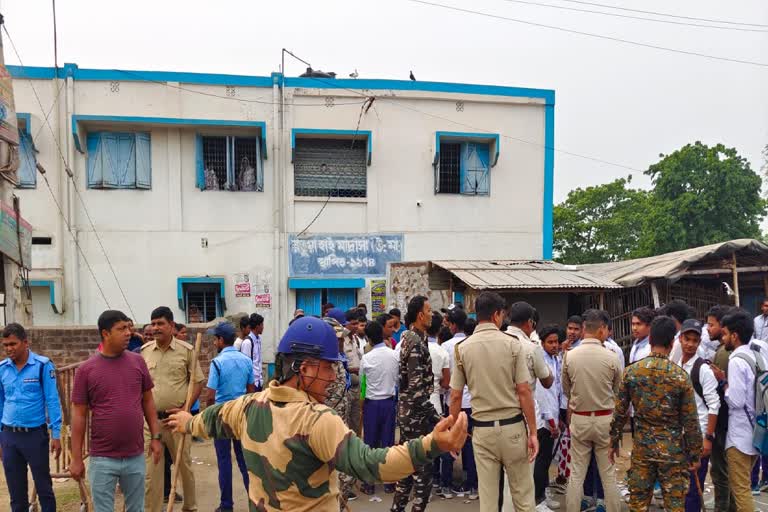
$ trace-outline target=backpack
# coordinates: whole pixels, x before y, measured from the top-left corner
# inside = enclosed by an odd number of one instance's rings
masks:
[[[755,359],[754,361],[741,352],[732,356],[743,360],[747,362],[755,377],[754,383],[755,389],[755,417],[754,420],[745,408],[749,422],[753,427],[753,445],[761,455],[768,455],[768,364],[764,355],[761,351],[761,347],[755,344],[750,344],[749,347],[753,352]]]
[[[699,357],[694,363],[690,374],[692,382],[693,387],[695,392],[701,399],[705,405],[708,405],[704,396],[703,392],[703,388],[701,384],[700,378],[701,368],[704,364],[710,364],[703,359]]]

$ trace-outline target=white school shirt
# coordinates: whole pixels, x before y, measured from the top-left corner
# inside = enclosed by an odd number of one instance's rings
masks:
[[[761,340],[768,340],[768,317],[761,314],[754,318],[754,338]]]
[[[633,344],[630,353],[629,364],[632,364],[650,355],[651,349],[649,339],[649,337],[646,337],[641,340],[636,340]]]
[[[360,376],[366,376],[366,399],[375,400],[380,400],[390,398],[394,396],[398,377],[399,365],[399,361],[394,351],[389,348],[383,342],[376,345],[367,353],[363,355],[360,368]]]
[[[729,408],[728,427],[726,441],[726,449],[734,447],[745,455],[757,455],[757,450],[752,446],[753,428],[755,416],[754,399],[754,375],[749,364],[735,355],[740,353],[754,361],[755,357],[748,345],[742,345],[733,351],[729,358],[728,367],[728,387],[725,392],[725,399]]]
[[[449,369],[450,365],[448,352],[438,344],[435,338],[428,338],[428,346],[431,359],[434,378],[434,388],[433,392],[430,396],[430,402],[434,405],[437,412],[442,415],[441,392],[440,381],[442,377],[442,373],[443,369]]]
[[[451,373],[455,372],[455,345],[460,341],[467,337],[465,333],[456,333],[453,338],[445,342],[440,346],[447,351],[449,357],[449,361]],[[462,398],[462,409],[467,409],[471,408],[471,394],[470,394],[467,386],[465,385]]]
[[[242,345],[243,339],[239,337],[237,337],[233,345],[236,350],[239,351],[240,351]]]
[[[680,341],[681,334],[679,330],[675,336],[673,341],[672,348],[669,355],[669,359],[673,361],[682,359],[682,349]]]
[[[712,361],[714,358],[716,352],[720,345],[720,340],[711,340],[707,327],[702,330],[701,340],[697,354],[701,359]]]
[[[609,338],[604,341],[604,346],[617,354],[619,361],[619,365],[622,375],[625,367],[625,357],[624,353],[622,349],[612,338]]]
[[[704,398],[700,397],[698,393],[694,390],[694,394],[698,417],[702,435],[706,434],[709,420],[709,415],[717,415],[720,408],[720,400],[717,391],[718,384],[713,372],[708,364],[702,364],[699,373],[699,380],[701,385]],[[681,359],[674,362],[682,367],[690,377],[695,362],[700,358],[697,354],[684,364]]]
[[[537,429],[548,428],[548,420],[553,419],[557,425],[559,418],[559,413],[562,394],[561,373],[562,363],[559,355],[551,356],[544,351],[544,361],[549,367],[554,379],[552,385],[549,389],[537,385],[535,391],[535,400],[538,405],[537,424]]]
[[[249,357],[252,361],[253,366],[254,382],[255,386],[259,387],[263,385],[262,376],[262,356],[261,352],[262,344],[261,336],[250,333],[243,341],[239,351]]]

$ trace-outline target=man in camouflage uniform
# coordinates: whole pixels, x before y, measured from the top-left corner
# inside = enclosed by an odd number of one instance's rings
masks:
[[[410,300],[406,317],[406,325],[410,325],[410,330],[405,331],[401,338],[401,345],[399,371],[399,409],[398,416],[401,442],[416,439],[429,432],[440,421],[441,417],[430,400],[434,387],[434,378],[426,331],[432,320],[432,312],[427,297],[417,296]],[[391,512],[403,512],[409,500],[412,488],[415,488],[412,512],[423,512],[426,508],[431,494],[433,466],[430,462],[416,469],[413,476],[409,476],[397,482]]]
[[[441,453],[460,449],[467,436],[467,417],[463,414],[454,422],[453,418],[446,418],[429,434],[396,447],[377,449],[369,448],[347,427],[332,409],[320,403],[326,399],[328,386],[335,381],[340,360],[337,338],[332,328],[320,319],[305,317],[297,320],[289,327],[279,344],[276,365],[279,381],[272,381],[267,390],[210,407],[195,417],[184,411],[175,412],[164,424],[178,432],[209,438],[233,438],[241,440],[250,478],[249,493],[249,508],[256,511],[339,512],[337,470],[369,482],[392,482],[413,473],[415,468],[429,463]]]
[[[664,502],[664,509],[668,512],[682,512],[689,481],[689,471],[698,469],[702,447],[702,439],[694,397],[694,390],[685,370],[668,359],[677,328],[671,318],[662,315],[653,320],[650,333],[651,355],[631,365],[626,369],[620,389],[611,427],[612,463],[618,453],[620,443],[630,404],[634,407],[635,429],[629,474],[630,512],[646,511],[651,501],[655,482],[660,481]]]
[[[347,391],[349,388],[349,374],[344,364],[336,364],[336,379],[327,387],[327,397],[324,404],[335,410],[340,417],[349,428],[349,415],[347,395]],[[339,473],[339,494],[340,510],[343,511],[347,509],[347,502],[351,499],[357,499],[354,490],[355,479],[349,475],[344,473]],[[331,309],[323,319],[328,324],[333,328],[338,341],[340,356],[346,358],[343,354],[344,332],[344,328],[335,317],[334,311],[342,312],[340,311]]]

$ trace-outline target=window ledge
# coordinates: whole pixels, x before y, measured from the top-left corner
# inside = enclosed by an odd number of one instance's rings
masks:
[[[333,197],[329,198],[322,196],[294,196],[294,202],[324,202],[328,201],[330,203],[367,203],[368,201],[367,197],[365,198],[355,198]]]

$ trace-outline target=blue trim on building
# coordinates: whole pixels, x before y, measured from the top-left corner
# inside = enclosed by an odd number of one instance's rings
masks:
[[[472,140],[484,142],[493,142],[495,145],[495,156],[493,161],[490,165],[490,167],[494,167],[498,161],[500,153],[500,135],[495,133],[482,133],[458,132],[436,131],[436,150],[433,164],[437,164],[439,160],[441,138],[460,140]]]
[[[259,128],[262,142],[262,153],[266,159],[267,143],[266,145],[267,131],[266,122],[260,121],[229,120],[211,119],[197,119],[127,116],[93,115],[72,115],[72,132],[76,148],[79,152],[84,153],[80,140],[78,130],[78,122],[122,123],[151,124],[187,126],[214,126]]]
[[[297,128],[291,129],[291,163],[294,159],[296,140],[296,135],[336,135],[351,139],[354,136],[363,137],[364,135],[367,139],[367,164],[370,165],[372,158],[372,132],[368,130],[354,130],[332,129]]]
[[[546,260],[552,259],[553,255],[553,206],[554,172],[555,132],[554,105],[545,105],[545,138],[544,171],[543,204],[543,234],[542,243],[543,253],[542,257]]]
[[[316,278],[312,279],[298,278],[288,278],[288,289],[327,289],[350,288],[365,288],[365,279],[361,278]]]
[[[56,69],[51,67],[6,66],[12,77],[30,79],[47,79],[72,77],[76,80],[107,81],[175,82],[195,84],[248,86],[255,87],[272,87],[276,76],[282,81],[282,86],[313,89],[393,90],[418,91],[533,98],[542,99],[549,105],[554,105],[555,94],[554,90],[475,84],[379,79],[337,79],[284,77],[279,73],[274,73],[269,77],[238,75],[180,72],[103,69],[81,69],[75,64],[65,64],[63,68]]]
[[[24,132],[30,136],[32,135],[31,124],[31,113],[24,113],[16,112],[17,120],[23,120],[25,124]]]
[[[50,304],[55,308],[55,282],[52,280],[29,280],[29,287],[44,287],[49,288]]]
[[[226,309],[225,300],[226,297],[225,292],[225,278],[209,277],[181,277],[177,279],[177,297],[180,310],[186,310],[186,306],[184,303],[184,284],[219,284],[219,292],[222,308],[222,309]]]

